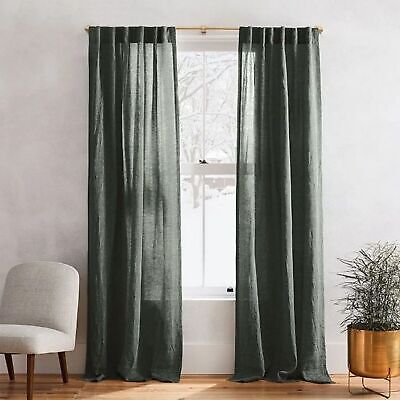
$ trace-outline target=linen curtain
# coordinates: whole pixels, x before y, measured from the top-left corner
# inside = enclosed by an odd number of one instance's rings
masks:
[[[180,376],[182,352],[179,164],[179,142],[175,29],[163,27],[91,27],[89,33],[89,222],[88,324],[86,378],[94,380],[116,377],[131,381],[141,381],[154,378],[163,381],[178,381]]]
[[[319,57],[319,31],[309,28],[256,28],[246,27],[240,29],[239,48],[239,77],[237,195],[237,278],[235,372],[232,380],[241,381],[264,379],[275,381],[298,379],[315,382],[330,382],[326,367],[324,328],[322,226],[321,191],[321,111]]]

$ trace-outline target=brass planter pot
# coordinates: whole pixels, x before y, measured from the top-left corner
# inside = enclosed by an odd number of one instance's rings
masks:
[[[400,375],[400,330],[396,331],[371,331],[355,329],[348,327],[348,366],[351,373],[360,377],[369,378],[392,378]]]

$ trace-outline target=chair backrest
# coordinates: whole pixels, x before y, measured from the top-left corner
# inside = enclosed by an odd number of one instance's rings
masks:
[[[0,323],[7,324],[33,325],[55,329],[70,335],[75,340],[79,291],[79,273],[72,267],[63,263],[53,262],[31,262],[14,266],[7,275],[0,308]]]

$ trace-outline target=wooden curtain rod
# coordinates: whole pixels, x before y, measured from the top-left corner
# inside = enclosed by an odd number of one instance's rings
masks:
[[[198,27],[192,26],[179,26],[175,28],[178,30],[192,30],[199,31],[203,34],[206,34],[208,30],[209,31],[237,31],[240,29],[237,27],[221,27],[201,26],[196,26]],[[315,28],[321,33],[323,32],[323,27],[321,26],[316,26]],[[84,29],[88,32],[90,27],[91,26],[88,26]]]

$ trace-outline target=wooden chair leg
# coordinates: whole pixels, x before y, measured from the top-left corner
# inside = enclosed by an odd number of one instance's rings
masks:
[[[6,355],[5,353],[5,358],[8,372],[9,378],[12,382],[13,381],[15,380],[15,376],[13,364],[12,355],[7,353]]]
[[[33,354],[28,354],[27,357],[27,400],[32,400],[33,396],[33,387],[34,373],[35,359],[35,355]]]
[[[66,357],[65,352],[59,352],[58,355],[62,377],[64,383],[68,383],[68,373],[67,368]]]

